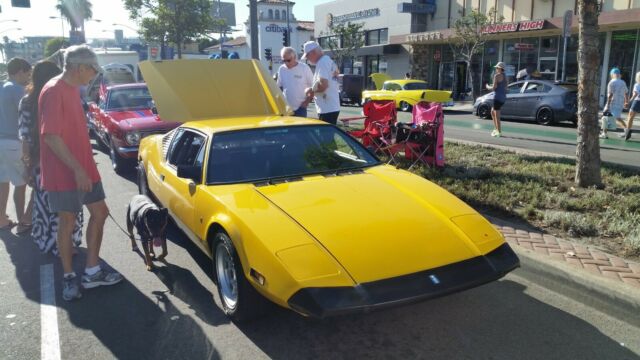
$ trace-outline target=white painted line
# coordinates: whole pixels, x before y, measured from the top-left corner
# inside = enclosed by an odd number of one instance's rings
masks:
[[[61,360],[57,314],[57,310],[55,298],[54,275],[52,264],[40,265],[40,293],[41,299],[40,303],[41,313],[41,360]]]

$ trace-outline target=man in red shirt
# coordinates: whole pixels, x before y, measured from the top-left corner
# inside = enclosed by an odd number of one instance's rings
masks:
[[[81,297],[79,285],[72,267],[73,250],[71,237],[77,213],[86,205],[90,214],[87,232],[87,246],[88,250],[86,267],[81,282],[84,289],[105,285],[111,285],[121,281],[122,277],[119,273],[100,268],[99,255],[104,225],[109,212],[104,200],[105,196],[101,181],[93,155],[81,101],[79,87],[87,84],[101,71],[95,54],[88,46],[73,46],[65,50],[64,72],[47,83],[41,93],[39,100],[41,171],[42,187],[49,193],[49,209],[59,215],[57,242],[64,272],[63,287],[63,298],[68,301]]]

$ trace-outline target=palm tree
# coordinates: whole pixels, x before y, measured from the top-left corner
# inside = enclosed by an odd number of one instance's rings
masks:
[[[70,25],[72,31],[76,31],[80,30],[84,37],[84,24],[85,20],[91,19],[93,15],[92,10],[92,3],[88,0],[58,0],[56,8],[60,13],[63,18],[67,20]]]
[[[580,0],[578,4],[579,20],[579,43],[578,60],[579,64],[578,83],[578,132],[576,156],[577,157],[575,182],[581,187],[602,186],[600,169],[601,161],[600,154],[598,120],[598,91],[600,56],[598,33],[599,0]]]

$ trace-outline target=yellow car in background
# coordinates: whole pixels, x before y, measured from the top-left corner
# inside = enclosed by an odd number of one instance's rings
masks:
[[[427,82],[420,80],[407,79],[399,80],[391,80],[386,74],[376,73],[370,76],[373,80],[377,90],[366,90],[362,92],[362,102],[363,104],[371,100],[392,100],[396,102],[396,107],[402,111],[410,111],[415,104],[421,101],[447,103],[452,102],[452,92],[450,91],[428,89]]]
[[[459,199],[424,178],[382,163],[357,141],[335,126],[316,120],[289,116],[282,93],[257,60],[177,60],[160,62],[144,62],[139,65],[163,120],[184,123],[168,134],[145,137],[139,146],[138,188],[167,208],[178,226],[212,261],[213,273],[224,312],[235,321],[247,320],[259,314],[266,299],[305,316],[319,317],[374,309],[432,298],[474,287],[498,279],[519,266],[519,260],[502,236],[488,221]]]

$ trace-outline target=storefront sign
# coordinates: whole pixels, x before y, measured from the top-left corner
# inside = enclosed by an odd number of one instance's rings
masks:
[[[329,27],[335,24],[358,20],[366,18],[375,17],[380,15],[380,8],[371,8],[373,9],[368,9],[354,12],[342,15],[335,16],[331,14],[327,14],[327,24]]]
[[[430,32],[411,34],[407,35],[406,40],[408,42],[422,42],[426,41],[439,40],[443,39],[443,36],[441,32],[433,31],[435,32]]]
[[[514,46],[514,50],[527,51],[531,51],[535,50],[534,44],[526,43],[515,43]]]
[[[287,28],[284,26],[280,26],[276,24],[270,24],[265,27],[265,31],[268,32],[272,32],[281,33],[285,31],[286,31]],[[289,30],[291,33],[291,28]]]
[[[543,29],[546,20],[533,20],[531,21],[523,21],[518,23],[514,23],[494,24],[486,26],[481,29],[481,34],[488,34],[501,33],[521,31],[526,31],[539,30]]]
[[[433,15],[436,11],[436,0],[427,0],[426,3],[420,4],[403,2],[398,4],[398,13],[424,14],[429,14]]]

